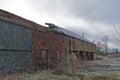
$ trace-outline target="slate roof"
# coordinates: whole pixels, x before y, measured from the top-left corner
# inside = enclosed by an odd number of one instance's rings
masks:
[[[60,27],[51,23],[46,23],[46,25],[49,25],[49,28],[58,33],[64,34],[75,38],[89,42],[90,42],[90,41],[83,37],[78,34],[77,34],[73,32]]]

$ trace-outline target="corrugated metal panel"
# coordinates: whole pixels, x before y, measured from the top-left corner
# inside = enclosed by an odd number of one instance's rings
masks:
[[[4,51],[0,50],[0,73],[2,70],[2,73],[15,70],[28,69],[32,68],[32,52],[17,51]]]
[[[21,26],[9,23],[8,22],[0,21],[0,49],[5,49],[20,50],[32,50],[32,41],[31,36],[32,38],[32,33],[30,29],[25,28]]]
[[[29,29],[22,26],[13,24],[8,22],[2,21],[0,21],[0,75],[2,71],[4,73],[11,71],[12,70],[28,69],[32,67],[32,31]]]

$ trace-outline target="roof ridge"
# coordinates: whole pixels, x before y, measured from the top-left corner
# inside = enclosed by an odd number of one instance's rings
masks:
[[[60,33],[65,34],[72,37],[83,40],[89,42],[91,42],[82,36],[74,32],[63,28],[51,23],[45,23],[50,26],[48,27],[55,31]]]
[[[44,27],[46,27],[30,20],[26,19],[22,17],[9,12],[4,10],[0,9],[0,20],[2,20],[10,22],[21,25],[23,25],[30,28],[40,30]]]

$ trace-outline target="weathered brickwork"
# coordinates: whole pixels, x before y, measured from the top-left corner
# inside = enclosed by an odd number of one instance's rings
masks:
[[[78,60],[82,61],[83,60],[94,60],[96,57],[96,45],[94,43],[80,39],[73,37],[70,36],[65,34],[55,32],[48,27],[43,26],[39,25],[38,24],[20,17],[5,11],[1,10],[0,11],[0,21],[2,22],[0,26],[1,29],[0,30],[4,29],[5,27],[5,25],[8,26],[5,30],[8,31],[8,36],[10,35],[11,37],[12,38],[6,37],[10,39],[3,40],[5,41],[1,40],[2,41],[6,43],[1,43],[1,44],[10,43],[8,42],[13,41],[12,43],[15,43],[16,41],[16,44],[12,44],[12,48],[13,47],[18,48],[16,50],[30,51],[26,54],[31,56],[30,57],[30,58],[33,63],[33,66],[42,66],[40,65],[54,66],[59,58],[63,58],[63,56],[68,56],[65,54],[75,54],[78,59]],[[9,33],[11,29],[11,32],[12,33],[14,32],[14,34],[15,35],[9,34]],[[17,44],[17,40],[18,41],[20,40],[19,44]],[[15,33],[17,33],[19,32],[20,35],[16,34]],[[0,32],[4,33],[4,31],[0,31]],[[15,41],[13,39],[12,37],[14,37]],[[3,24],[3,22],[5,22],[4,25]],[[8,25],[7,24],[10,24],[10,26]],[[0,54],[2,55],[1,51]],[[21,52],[19,55],[22,54]],[[2,34],[0,35],[1,37],[2,35]],[[26,34],[27,36],[27,37],[25,36]],[[21,48],[19,49],[19,46]],[[15,27],[17,28],[12,28]],[[25,35],[23,34],[26,33]],[[9,45],[10,46],[11,48],[11,45]],[[13,32],[12,30],[14,30]],[[28,31],[25,31],[26,30]],[[29,33],[31,34],[28,34]],[[19,38],[21,39],[18,39]],[[15,47],[16,46],[18,47]],[[17,52],[16,53],[17,55]]]

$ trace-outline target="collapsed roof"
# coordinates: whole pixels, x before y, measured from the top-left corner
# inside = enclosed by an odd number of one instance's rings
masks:
[[[73,32],[60,27],[54,24],[50,23],[46,23],[47,26],[48,24],[49,28],[58,33],[64,34],[75,38],[89,42],[91,42],[82,36],[80,36],[80,35]]]

